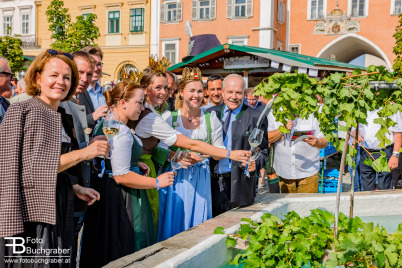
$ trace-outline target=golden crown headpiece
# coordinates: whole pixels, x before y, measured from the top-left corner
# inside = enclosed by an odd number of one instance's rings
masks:
[[[185,80],[190,80],[201,81],[202,79],[202,75],[201,70],[197,67],[185,67],[182,73],[182,79]]]
[[[122,81],[124,81],[130,84],[139,85],[140,85],[141,80],[144,75],[145,74],[141,71],[130,69],[127,68],[128,70],[123,66],[122,71]]]
[[[159,61],[157,56],[150,56],[149,61],[149,67],[147,67],[155,73],[165,73],[169,67],[171,63],[166,57],[162,57]]]

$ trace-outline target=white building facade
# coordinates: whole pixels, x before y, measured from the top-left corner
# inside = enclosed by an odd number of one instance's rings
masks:
[[[36,39],[36,11],[35,0],[0,0],[0,36],[11,35],[20,35],[20,37],[23,42],[23,48],[37,48]]]

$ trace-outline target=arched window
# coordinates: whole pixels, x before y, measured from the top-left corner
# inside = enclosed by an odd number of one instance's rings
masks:
[[[131,71],[137,71],[137,69],[133,64],[127,63],[128,64],[123,64],[123,65],[120,69],[118,75],[118,81],[121,81],[122,80],[123,70],[127,73],[129,73]]]

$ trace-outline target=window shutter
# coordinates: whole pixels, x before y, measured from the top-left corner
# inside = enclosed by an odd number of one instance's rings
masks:
[[[210,18],[213,19],[211,20],[216,19],[216,0],[211,0],[210,16]]]
[[[198,19],[197,12],[198,14],[197,10],[198,12],[197,8],[198,0],[193,0],[192,3],[192,20],[194,20],[194,21]]]
[[[227,0],[227,18],[231,19],[232,18],[233,8],[233,0]]]
[[[160,7],[160,21],[161,23],[165,23],[165,14],[166,4],[161,4]]]
[[[252,17],[253,15],[253,0],[247,0],[246,15],[246,17]]]
[[[182,21],[182,2],[178,2],[177,5],[177,14],[176,12],[177,16],[176,14],[177,21]]]

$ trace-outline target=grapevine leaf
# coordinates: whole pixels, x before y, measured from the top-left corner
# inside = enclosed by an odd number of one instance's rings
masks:
[[[226,241],[226,247],[228,248],[235,247],[237,245],[237,241],[233,238],[229,236],[227,236]]]
[[[216,227],[214,231],[214,234],[224,234],[224,228],[222,227]]]

